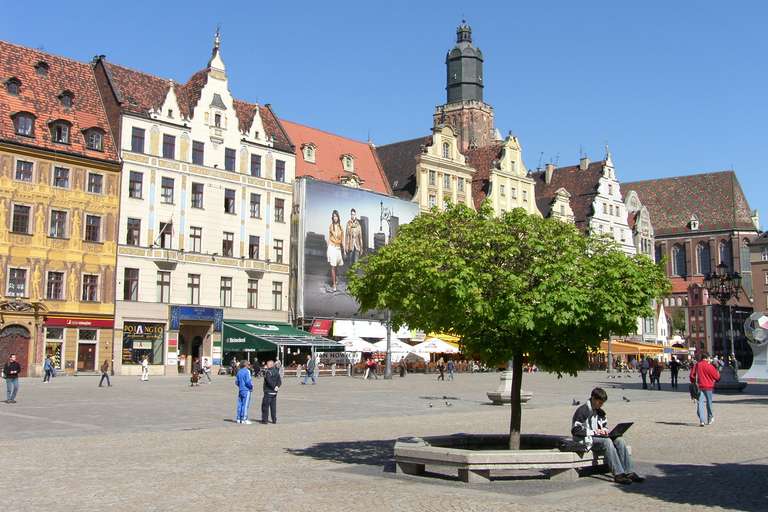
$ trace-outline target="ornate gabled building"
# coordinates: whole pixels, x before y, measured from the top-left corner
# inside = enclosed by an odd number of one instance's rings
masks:
[[[627,183],[622,186],[628,198],[634,192],[649,212],[653,221],[655,236],[655,258],[657,263],[667,256],[666,273],[673,286],[671,297],[663,299],[667,308],[686,308],[689,338],[691,348],[706,349],[711,353],[723,355],[725,351],[719,308],[713,311],[703,283],[705,276],[714,271],[718,264],[725,263],[729,270],[741,273],[743,282],[739,300],[732,299],[734,325],[742,325],[744,313],[751,310],[753,291],[749,244],[758,237],[758,213],[750,209],[734,171],[721,172]],[[742,365],[751,360],[751,354],[744,340],[736,341],[736,354]]]
[[[66,371],[95,371],[103,360],[112,358],[113,321],[120,183],[120,161],[112,131],[102,107],[96,82],[87,64],[0,41],[0,254],[0,359],[6,361],[10,353],[16,353],[25,375],[41,375],[44,358],[51,355],[57,368]]]
[[[206,67],[183,84],[111,64],[102,56],[91,62],[124,164],[123,171],[118,253],[115,355],[116,374],[139,374],[141,357],[149,355],[151,374],[176,373],[179,357],[210,357],[216,366],[223,356],[222,321],[238,319],[284,321],[288,319],[289,248],[292,183],[295,173],[295,148],[269,104],[262,106],[233,98],[228,88],[228,81],[217,34],[212,56]]]
[[[384,175],[373,144],[360,142],[295,123],[282,120],[282,124],[296,150],[296,177],[309,176],[319,180],[390,195],[392,191]]]

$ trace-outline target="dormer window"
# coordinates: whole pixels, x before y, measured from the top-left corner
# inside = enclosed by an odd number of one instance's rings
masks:
[[[12,78],[4,81],[8,94],[14,95],[18,96],[20,93],[21,83],[17,78]]]
[[[316,163],[316,148],[315,144],[311,143],[307,143],[301,146],[302,151],[304,160],[309,163]]]
[[[342,155],[341,159],[344,172],[354,172],[354,156],[350,154],[345,154],[347,155]]]
[[[59,98],[60,104],[63,108],[68,108],[66,109],[72,108],[74,98],[72,92],[65,90],[58,94],[57,97]]]
[[[104,132],[97,128],[93,128],[88,130],[84,133],[86,141],[86,147],[89,149],[99,151],[103,151],[103,136]]]
[[[699,229],[699,220],[698,215],[694,214],[689,221],[690,229],[694,231],[700,230]]]
[[[174,109],[168,109],[168,116],[169,118],[173,118],[174,113],[173,110]]]
[[[34,125],[35,117],[31,113],[21,112],[23,113],[18,113],[12,117],[14,126],[15,134],[30,137],[34,137]]]
[[[51,132],[51,138],[53,142],[65,144],[70,144],[71,123],[61,120],[52,122],[50,126]]]
[[[48,75],[49,65],[43,61],[39,61],[34,65],[36,72],[39,76],[43,76],[43,77]]]

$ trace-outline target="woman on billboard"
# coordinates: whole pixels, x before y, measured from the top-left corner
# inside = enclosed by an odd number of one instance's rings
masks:
[[[344,231],[340,223],[340,217],[338,211],[334,210],[332,214],[332,223],[329,227],[329,239],[327,249],[327,257],[328,261],[331,266],[331,272],[333,284],[333,292],[337,291],[337,267],[344,264],[345,251],[343,243],[344,241]]]

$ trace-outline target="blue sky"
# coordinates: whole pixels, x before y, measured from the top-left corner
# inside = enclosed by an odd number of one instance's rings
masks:
[[[65,5],[53,2],[0,0],[0,39],[82,61],[104,54],[108,61],[181,82],[207,65],[217,24],[221,24],[221,50],[234,97],[247,101],[270,104],[281,118],[358,140],[383,144],[428,135],[435,107],[445,103],[445,55],[455,44],[456,29],[464,16],[472,30],[474,43],[484,52],[484,100],[494,108],[496,126],[504,136],[511,130],[520,138],[525,166],[532,169],[550,162],[574,166],[584,154],[594,161],[604,158],[607,139],[619,179],[623,182],[734,169],[753,209],[760,209],[762,226],[768,226],[768,200],[764,189],[767,108],[768,58],[765,41],[768,2],[752,1],[512,1],[372,2],[136,1],[129,3],[77,1]]]

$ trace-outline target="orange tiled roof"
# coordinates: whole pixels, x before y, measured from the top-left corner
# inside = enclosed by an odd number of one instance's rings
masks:
[[[102,105],[94,76],[89,65],[65,58],[6,42],[0,40],[0,80],[4,81],[0,89],[0,140],[8,143],[103,161],[118,162],[119,158]],[[19,112],[27,112],[36,117],[34,125],[34,137],[19,136],[15,132],[12,116]],[[70,144],[52,142],[49,123],[58,119],[70,123]],[[85,130],[96,128],[103,132],[101,151],[87,148]],[[19,95],[8,94],[6,84],[9,79],[16,79],[21,83]],[[62,107],[60,96],[65,90],[72,94],[72,108]],[[38,74],[35,65],[43,62],[48,68],[44,75]]]
[[[475,208],[479,208],[482,201],[486,199],[489,191],[490,179],[490,169],[496,169],[501,158],[504,142],[495,142],[487,146],[476,148],[468,149],[463,152],[467,159],[467,165],[476,170],[472,179],[472,195]]]
[[[350,154],[354,156],[354,166],[355,172],[362,181],[362,188],[380,193],[391,194],[391,190],[385,178],[374,149],[369,144],[353,140],[299,124],[283,120],[282,124],[295,148],[297,157],[296,164],[296,176],[311,176],[319,180],[335,183],[339,183],[342,178],[349,176],[349,172],[344,171],[341,158],[342,155]],[[302,147],[306,144],[315,144],[315,162],[305,161]]]

